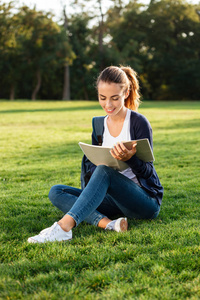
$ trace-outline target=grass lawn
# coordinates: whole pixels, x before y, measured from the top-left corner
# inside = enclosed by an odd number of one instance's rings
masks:
[[[48,192],[52,185],[61,183],[80,187],[80,166],[82,153],[77,143],[80,141],[90,143],[91,131],[91,117],[104,114],[97,102],[29,102],[24,101],[8,102],[0,101],[0,229],[0,299],[151,299],[200,299],[200,168],[199,143],[200,123],[200,102],[144,102],[139,111],[147,117],[151,123],[154,135],[154,145],[155,167],[165,190],[162,208],[157,220],[149,221],[129,220],[129,229],[127,233],[106,232],[101,229],[83,223],[73,230],[73,241],[65,243],[27,244],[27,238],[50,226],[64,215],[48,201]]]

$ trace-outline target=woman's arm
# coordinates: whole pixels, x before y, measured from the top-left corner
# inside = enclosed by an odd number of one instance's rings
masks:
[[[141,139],[148,138],[150,145],[153,151],[153,144],[152,129],[150,124],[148,120],[143,115],[136,113],[133,119],[131,119],[131,127],[130,125],[131,138],[136,140]],[[145,162],[141,160],[134,154],[131,158],[126,161],[126,162],[131,168],[137,177],[142,177],[146,179],[150,177],[152,175],[153,171],[153,163],[151,162]]]

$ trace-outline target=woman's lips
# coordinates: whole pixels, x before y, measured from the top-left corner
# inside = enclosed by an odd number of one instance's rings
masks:
[[[106,112],[109,113],[113,113],[115,109],[115,108],[111,110],[106,109]]]

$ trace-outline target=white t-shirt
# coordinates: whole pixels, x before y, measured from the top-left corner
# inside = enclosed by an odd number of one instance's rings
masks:
[[[107,124],[107,120],[108,116],[105,117],[104,122],[104,126],[103,141],[102,146],[111,147],[118,142],[125,141],[129,141],[131,140],[130,131],[130,122],[131,110],[127,109],[127,111],[126,115],[122,129],[120,133],[117,137],[113,137],[110,133]],[[121,172],[120,173],[127,177],[139,185],[140,185],[135,174],[133,173],[131,168],[129,166],[128,168]]]

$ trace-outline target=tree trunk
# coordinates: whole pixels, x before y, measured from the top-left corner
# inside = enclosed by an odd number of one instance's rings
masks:
[[[85,100],[89,100],[88,93],[86,88],[84,84],[84,92]]]
[[[64,71],[64,79],[63,94],[62,100],[70,100],[70,74],[69,65],[66,65]]]
[[[15,98],[15,86],[12,82],[12,84],[10,88],[10,100],[14,100]]]
[[[99,6],[100,15],[99,28],[99,34],[98,39],[99,47],[99,51],[100,67],[100,71],[102,71],[104,67],[103,58],[103,51],[104,53],[103,45],[103,41],[104,25],[104,15],[102,11],[102,1],[100,0],[98,0]]]
[[[88,94],[85,82],[84,78],[82,76],[81,81],[83,85],[84,94],[85,100],[89,100]]]
[[[70,72],[69,65],[65,65],[64,72],[64,78],[63,93],[62,100],[70,100]],[[67,32],[68,26],[68,22],[66,10],[66,4],[63,8],[64,23],[64,27]]]
[[[32,93],[31,99],[33,100],[37,100],[36,99],[37,94],[40,89],[41,85],[41,71],[38,69],[36,73],[36,78],[37,82],[35,87]]]

